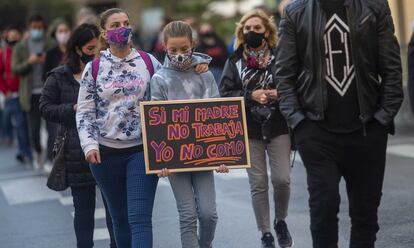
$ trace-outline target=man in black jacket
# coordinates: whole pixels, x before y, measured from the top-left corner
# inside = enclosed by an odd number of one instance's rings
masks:
[[[276,70],[281,111],[294,131],[295,141],[304,163],[307,172],[311,221],[311,230],[314,248],[338,248],[338,215],[340,202],[339,181],[343,177],[346,183],[349,202],[349,210],[352,224],[350,242],[350,248],[373,248],[378,230],[377,210],[380,204],[384,174],[388,133],[394,133],[393,120],[403,101],[401,64],[398,43],[394,35],[393,22],[387,0],[296,0],[287,7],[280,24],[280,34]]]

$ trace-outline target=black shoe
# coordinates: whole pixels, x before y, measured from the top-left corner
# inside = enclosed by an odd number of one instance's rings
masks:
[[[20,162],[22,164],[26,163],[25,162],[25,159],[23,155],[19,154],[17,155],[16,156],[16,160]]]
[[[266,233],[262,236],[261,240],[262,242],[262,248],[275,248],[274,239],[274,238],[271,233]]]
[[[281,220],[282,221],[275,222],[275,224],[274,228],[276,232],[277,237],[279,246],[282,248],[283,248],[293,247],[293,241],[291,237],[290,233],[287,227],[287,225],[285,221]]]

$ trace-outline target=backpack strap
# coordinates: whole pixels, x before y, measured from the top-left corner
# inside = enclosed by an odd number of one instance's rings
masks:
[[[141,50],[137,50],[140,55],[142,58],[150,74],[150,76],[151,78],[154,74],[155,73],[153,64],[151,59],[149,55],[145,52]]]
[[[93,59],[92,64],[92,76],[96,84],[97,77],[99,70],[100,57],[96,57],[98,58]]]

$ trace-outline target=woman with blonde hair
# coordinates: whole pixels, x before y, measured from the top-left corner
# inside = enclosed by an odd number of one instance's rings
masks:
[[[253,207],[258,227],[262,234],[262,247],[268,248],[275,247],[273,235],[271,233],[266,154],[269,158],[269,164],[274,194],[275,208],[275,214],[274,227],[280,247],[291,247],[293,243],[285,221],[287,216],[290,193],[290,161],[291,143],[286,122],[279,110],[278,102],[277,83],[275,79],[275,59],[277,40],[277,29],[271,17],[261,10],[253,10],[242,17],[236,28],[235,52],[230,57],[226,63],[220,85],[221,96],[226,97],[244,96],[246,101],[246,110],[252,167],[247,170],[249,179]]]

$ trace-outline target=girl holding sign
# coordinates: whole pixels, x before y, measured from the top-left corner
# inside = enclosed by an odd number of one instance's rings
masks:
[[[163,68],[158,71],[151,80],[151,100],[175,100],[194,99],[215,98],[220,97],[217,86],[213,74],[210,72],[199,74],[194,73],[194,65],[201,63],[208,63],[212,60],[209,56],[202,54],[193,52],[195,43],[193,39],[191,26],[181,21],[176,21],[168,24],[163,31],[163,37],[167,52],[167,56]],[[217,220],[217,214],[216,210],[214,177],[213,172],[209,171],[193,172],[187,172],[171,174],[166,168],[158,176],[168,176],[176,201],[179,214],[181,234],[181,242],[183,248],[192,248],[196,247],[205,248],[211,248],[214,237]],[[222,164],[217,171],[223,173],[228,172],[228,168]],[[197,234],[197,218],[200,222],[199,237]]]
[[[273,235],[271,233],[268,187],[268,170],[266,155],[268,156],[274,195],[275,207],[275,216],[274,227],[280,247],[291,247],[293,243],[285,221],[287,216],[290,196],[290,161],[291,143],[286,122],[279,110],[277,98],[276,82],[274,74],[276,63],[275,59],[277,39],[277,30],[272,18],[260,10],[253,10],[243,16],[236,29],[235,53],[230,57],[226,63],[220,85],[220,92],[222,96],[227,97],[244,96],[246,101],[246,114],[252,167],[247,169],[251,192],[252,201],[258,227],[262,234],[262,247],[271,248],[275,247]]]
[[[140,114],[138,105],[145,97],[152,74],[161,67],[160,63],[152,56],[131,47],[131,28],[128,14],[125,10],[113,8],[101,13],[101,39],[108,48],[100,53],[100,57],[94,60],[86,65],[80,85],[77,107],[76,120],[81,145],[92,172],[107,202],[110,214],[112,216],[117,247],[121,248],[142,247],[152,247],[152,213],[155,193],[158,180],[157,176],[146,175],[141,136]],[[207,64],[200,67],[206,71]]]

